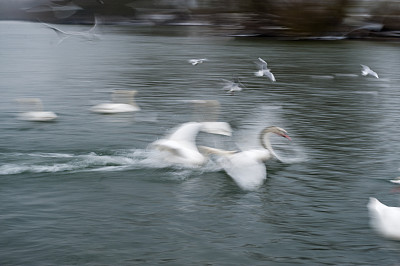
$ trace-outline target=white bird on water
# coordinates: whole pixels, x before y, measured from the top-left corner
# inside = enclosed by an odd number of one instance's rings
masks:
[[[390,207],[382,203],[375,198],[371,197],[367,205],[368,211],[369,209],[370,223],[371,227],[375,229],[378,233],[387,238],[395,240],[400,240],[400,207]]]
[[[204,61],[208,61],[208,59],[204,58],[200,58],[202,59],[190,59],[187,61],[193,65],[197,65],[203,63]]]
[[[400,177],[397,177],[397,178],[390,180],[390,182],[396,184],[400,184]]]
[[[150,144],[150,146],[162,152],[165,152],[163,159],[170,163],[188,166],[201,166],[207,161],[207,157],[200,153],[196,145],[196,140],[197,134],[201,131],[209,133],[231,136],[232,132],[230,125],[225,122],[188,122],[179,126],[169,135]]]
[[[270,134],[273,133],[288,139],[291,140],[286,131],[280,127],[272,126],[263,129],[259,135],[259,140],[263,149],[254,149],[242,151],[229,151],[202,146],[198,148],[206,154],[215,154],[219,156],[219,162],[225,171],[242,190],[251,191],[258,189],[264,182],[267,176],[265,162],[270,159],[275,158],[279,159],[279,158],[274,151],[270,143],[269,138]]]
[[[260,69],[256,72],[255,73],[256,76],[260,77],[264,76],[268,77],[271,81],[275,82],[276,80],[274,76],[267,67],[267,62],[261,58],[258,58],[259,62],[256,63],[258,64]]]
[[[89,109],[93,112],[104,114],[109,114],[122,113],[139,111],[140,107],[134,102],[134,95],[138,92],[135,90],[114,90],[112,98],[113,98],[113,102],[107,103],[102,103],[94,106]],[[126,103],[123,102],[125,101]]]
[[[42,122],[46,122],[55,120],[58,116],[54,112],[48,111],[43,111],[43,106],[42,101],[38,98],[22,98],[16,100],[21,104],[23,109],[29,109],[29,111],[22,112],[18,117],[21,120],[31,121]]]
[[[363,76],[371,75],[372,76],[376,78],[379,78],[378,74],[374,71],[369,68],[368,66],[364,65],[361,64],[362,69],[361,72]]]

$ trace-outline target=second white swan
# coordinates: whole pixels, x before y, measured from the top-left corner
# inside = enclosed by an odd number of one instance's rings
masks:
[[[266,167],[264,162],[272,158],[279,158],[275,153],[269,141],[269,135],[273,133],[288,139],[291,140],[286,131],[280,127],[272,126],[271,127],[267,127],[261,131],[259,137],[260,143],[263,149],[254,149],[242,151],[229,151],[201,146],[200,149],[204,152],[210,154],[215,154],[219,156],[219,162],[228,175],[232,178],[241,189],[249,191],[258,189],[263,184],[266,179]]]
[[[387,238],[395,240],[400,240],[400,207],[391,207],[384,204],[375,198],[371,197],[367,205],[370,217],[370,223],[371,227],[375,229],[378,233]]]

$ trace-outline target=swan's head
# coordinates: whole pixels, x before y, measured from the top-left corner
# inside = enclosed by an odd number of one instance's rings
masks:
[[[287,131],[282,128],[274,126],[273,126],[265,128],[262,132],[262,135],[269,133],[273,133],[285,138],[289,139],[287,140],[291,140],[291,139],[288,134]]]

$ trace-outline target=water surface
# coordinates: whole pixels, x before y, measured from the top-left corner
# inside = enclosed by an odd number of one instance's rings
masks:
[[[100,40],[92,41],[70,37],[60,43],[54,32],[40,24],[20,22],[0,22],[0,59],[0,163],[0,265],[116,265],[153,264],[180,265],[286,265],[301,264],[394,265],[400,263],[400,243],[381,238],[369,226],[366,206],[369,197],[376,197],[388,205],[400,206],[399,195],[388,180],[399,175],[400,157],[399,111],[400,79],[398,73],[400,58],[399,43],[354,41],[288,42],[259,39],[240,39],[202,35],[203,28],[182,27],[157,29],[146,27],[102,26]],[[230,123],[234,131],[232,138],[199,134],[197,142],[227,148],[249,148],[255,146],[258,132],[265,126],[276,125],[285,128],[293,139],[291,143],[274,138],[274,146],[286,162],[267,162],[268,180],[258,191],[244,192],[213,161],[198,169],[164,164],[148,146],[178,124],[211,118]],[[110,99],[113,89],[131,89],[139,91],[135,99],[142,110],[132,115],[100,115],[88,111],[91,106]],[[21,107],[14,100],[27,97],[41,98],[45,109],[58,113],[58,119],[51,123],[35,123],[16,119]],[[277,79],[276,83],[254,76],[258,56],[265,59]],[[225,94],[221,79],[230,79],[239,76],[246,89],[234,95]],[[219,109],[192,104],[190,100],[219,100]],[[362,77],[360,64],[369,65],[381,78]],[[204,57],[210,60],[198,66],[189,65],[187,59]],[[85,30],[87,27],[62,25],[64,30]]]

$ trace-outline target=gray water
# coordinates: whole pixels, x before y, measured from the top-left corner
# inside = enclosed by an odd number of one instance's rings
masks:
[[[72,36],[61,42],[54,32],[40,24],[21,22],[0,22],[0,55],[0,265],[254,265],[396,265],[400,263],[400,243],[382,238],[370,228],[366,205],[369,197],[376,197],[387,205],[400,206],[400,196],[390,180],[400,175],[400,76],[400,43],[363,41],[303,42],[277,41],[261,39],[236,39],[202,34],[205,28],[183,27],[167,28],[102,26],[100,39],[94,42]],[[274,146],[285,162],[267,161],[268,180],[259,190],[243,192],[213,160],[198,169],[166,164],[149,147],[150,143],[162,137],[174,127],[184,122],[205,120],[210,118],[231,123],[234,133],[231,138],[199,134],[198,142],[220,147],[245,149],[253,146],[259,130],[273,124],[286,129],[293,141],[273,139]],[[142,111],[128,115],[100,115],[89,111],[90,106],[109,100],[114,89],[133,89],[138,91],[135,99]],[[41,98],[45,109],[59,114],[56,122],[42,123],[17,120],[21,108],[15,99],[29,97]],[[257,57],[265,58],[278,82],[254,76]],[[236,75],[247,88],[231,96],[224,91],[221,79],[231,79]],[[360,76],[360,64],[368,65],[380,75],[380,79]],[[193,104],[190,100],[219,100],[219,110]],[[189,65],[188,59],[205,57],[210,60],[198,66]],[[86,27],[63,25],[64,30],[86,30]]]

